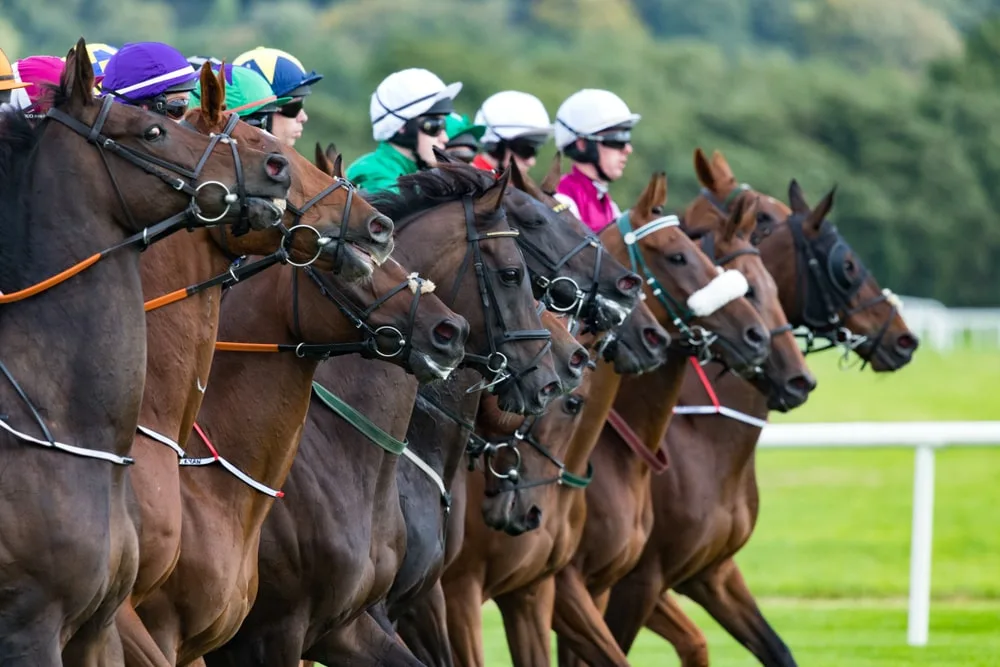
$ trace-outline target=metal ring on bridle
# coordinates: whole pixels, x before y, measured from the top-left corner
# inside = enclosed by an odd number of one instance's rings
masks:
[[[552,311],[562,313],[570,312],[578,308],[582,301],[585,299],[586,295],[581,289],[579,285],[574,279],[567,276],[560,276],[548,281],[545,287],[549,307]],[[551,292],[554,286],[561,281],[570,283],[574,290],[574,300],[568,307],[560,307],[554,303],[551,296]]]
[[[486,449],[485,456],[486,465],[492,475],[500,479],[507,479],[520,477],[518,471],[521,464],[521,455],[519,450],[514,444],[504,442],[497,445],[491,445]],[[492,460],[494,455],[504,448],[511,448],[515,455],[515,464],[506,474],[500,474],[493,466]]]
[[[323,247],[327,244],[322,242],[324,238],[322,234],[315,228],[310,225],[304,224],[297,224],[288,229],[282,243],[283,248],[291,255],[291,248],[284,245],[289,242],[297,229],[304,228],[313,232],[317,238],[317,250],[314,256],[308,261],[304,263],[298,263],[294,261],[289,257],[286,262],[292,266],[301,268],[309,266],[315,262],[323,251]]]
[[[508,362],[507,356],[500,352],[493,352],[487,359],[486,368],[490,373],[498,374],[506,369]],[[494,368],[494,360],[496,360],[499,359],[499,366]]]
[[[402,353],[405,346],[405,338],[402,332],[393,326],[385,325],[374,330],[373,335],[373,340],[374,352],[382,358],[392,358]],[[382,352],[378,346],[377,337],[381,335],[388,335],[384,332],[392,332],[397,338],[397,349],[390,354]]]
[[[225,193],[224,199],[226,206],[223,212],[215,218],[209,218],[203,215],[199,207],[197,208],[195,214],[198,219],[205,223],[213,223],[218,222],[224,218],[230,211],[233,202],[230,198],[234,196],[226,185],[218,181],[206,181],[198,185],[195,190],[195,199],[204,187],[211,185],[219,186]]]

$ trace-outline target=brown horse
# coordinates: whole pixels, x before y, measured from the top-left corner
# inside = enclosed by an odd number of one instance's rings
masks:
[[[349,299],[323,274],[307,269],[309,280],[299,284],[291,267],[267,272],[235,290],[222,302],[220,339],[245,341],[251,339],[283,345],[290,353],[248,355],[225,351],[215,356],[196,432],[209,458],[201,462],[231,456],[235,470],[187,469],[182,474],[183,519],[182,547],[177,565],[161,588],[165,604],[138,611],[168,658],[184,666],[228,640],[239,627],[255,597],[259,530],[294,459],[318,362],[329,355],[358,351],[409,366],[423,382],[442,377],[440,370],[453,368],[462,358],[468,325],[428,292],[432,284],[419,281],[391,260],[373,273],[370,284],[352,287]],[[387,326],[403,334],[386,349],[379,333]],[[344,345],[358,336],[358,323],[365,340]]]
[[[418,388],[388,372],[338,359],[336,375],[324,367],[316,380],[340,399],[363,410],[390,438],[380,437],[378,448],[318,397],[308,415],[299,457],[288,480],[288,489],[303,502],[276,508],[265,524],[260,554],[261,586],[256,604],[234,640],[207,660],[210,665],[295,665],[301,656],[331,664],[350,659],[355,664],[419,664],[366,610],[387,596],[408,545],[396,484],[397,456]],[[373,204],[396,220],[399,253],[407,264],[424,270],[451,295],[455,308],[469,319],[472,329],[468,345],[472,359],[490,357],[490,349],[502,349],[513,377],[498,378],[496,365],[475,363],[480,375],[493,382],[502,380],[494,389],[504,405],[514,410],[536,409],[522,400],[556,381],[547,349],[528,328],[539,326],[524,267],[501,206],[508,176],[497,180],[473,168],[448,166],[401,178],[399,195],[377,195]],[[474,381],[465,370],[441,384],[464,393]],[[441,489],[433,484],[431,522],[440,522],[443,513]],[[440,476],[447,474],[438,457],[425,462]]]
[[[147,379],[134,451],[137,464],[131,473],[141,515],[139,573],[129,601],[119,611],[118,622],[128,662],[156,661],[161,652],[139,624],[133,608],[144,603],[168,577],[179,556],[181,544],[181,502],[178,460],[200,406],[212,361],[218,327],[222,285],[217,282],[168,307],[147,312]],[[371,272],[366,253],[382,263],[392,250],[392,224],[356,195],[347,182],[331,180],[294,151],[286,148],[269,135],[241,122],[229,131],[241,146],[285,152],[294,176],[286,218],[288,228],[300,223],[309,225],[317,232],[291,235],[275,226],[233,238],[224,227],[171,237],[147,251],[142,264],[143,291],[150,308],[170,299],[156,298],[215,275],[229,276],[233,256],[287,252],[294,264],[308,264],[323,270],[337,269],[342,278],[365,277]],[[232,117],[224,113],[225,79],[221,72],[217,77],[206,62],[201,71],[201,109],[190,112],[184,122],[206,135],[225,132]],[[346,231],[345,238],[360,248],[361,254],[341,248],[339,243],[318,244],[321,238],[336,239]],[[146,607],[170,606],[164,601],[151,600]]]
[[[600,618],[610,587],[634,566],[652,527],[652,509],[649,494],[650,471],[666,466],[659,446],[679,394],[687,362],[685,354],[678,354],[656,371],[640,376],[619,378],[603,365],[599,365],[586,411],[597,410],[610,422],[591,436],[600,439],[591,459],[599,473],[587,490],[587,512],[582,537],[572,563],[557,574],[553,626],[559,636],[561,660],[569,662],[568,647],[594,665],[621,665],[627,662]],[[654,177],[638,206],[617,223],[617,228],[604,231],[601,239],[615,252],[629,255],[647,276],[647,287],[660,322],[674,324],[680,344],[704,359],[712,349],[729,366],[740,372],[752,371],[766,358],[770,337],[767,326],[742,294],[749,288],[742,273],[716,272],[716,267],[683,232],[674,217],[654,219],[666,198],[666,178],[661,174]],[[728,253],[749,246],[749,240],[741,239],[736,232],[753,222],[754,210],[741,206],[729,216],[726,243],[719,246]],[[746,265],[761,261],[751,254],[739,254],[731,266],[745,271]],[[705,294],[718,288],[706,303],[696,297],[677,298],[676,294]],[[509,614],[525,613],[521,603],[510,610]],[[697,289],[699,281],[709,286]]]
[[[709,665],[705,637],[667,593],[673,587],[705,606],[712,616],[765,665],[788,667],[796,664],[789,650],[761,613],[733,558],[748,540],[755,526],[759,505],[754,466],[756,444],[769,409],[787,408],[766,385],[755,387],[727,374],[711,385],[720,403],[751,418],[751,423],[711,416],[677,415],[672,422],[664,444],[675,466],[653,480],[654,531],[639,564],[613,591],[605,620],[626,652],[643,623],[673,643],[684,667]],[[878,362],[902,366],[918,344],[887,298],[862,309],[861,304],[882,292],[872,276],[857,270],[860,260],[825,219],[833,200],[829,194],[813,211],[808,208],[794,180],[789,195],[795,210],[738,185],[723,157],[717,152],[710,163],[699,149],[695,155],[696,170],[706,191],[690,205],[685,219],[734,204],[738,198],[758,196],[764,201],[757,230],[762,258],[769,271],[782,278],[777,291],[794,326],[810,326],[805,313],[822,311],[826,294],[846,330],[870,340],[896,341],[892,347],[905,353],[885,351]],[[689,375],[682,393],[682,404],[705,404],[705,387]],[[810,278],[809,253],[830,270]],[[854,283],[838,289],[835,276],[850,274]],[[840,258],[830,251],[841,243],[847,249]],[[877,346],[861,348],[871,358]],[[845,298],[852,291],[858,296]]]
[[[0,249],[0,346],[5,352],[1,393],[3,468],[17,484],[4,484],[0,499],[3,526],[0,625],[0,663],[7,665],[85,665],[120,661],[120,647],[112,617],[131,588],[137,569],[137,536],[127,509],[126,471],[143,389],[146,344],[138,250],[184,226],[201,227],[211,217],[228,224],[242,218],[260,228],[276,221],[271,201],[283,199],[290,183],[283,157],[233,147],[163,121],[162,116],[92,98],[93,74],[82,39],[69,54],[51,115],[35,129],[17,111],[0,115],[0,213],[4,234]],[[238,184],[246,206],[233,207],[227,199],[231,188],[199,188],[209,181]],[[242,163],[242,178],[237,178],[235,159]]]

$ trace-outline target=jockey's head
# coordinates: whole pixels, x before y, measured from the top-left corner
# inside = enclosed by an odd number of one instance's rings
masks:
[[[9,104],[11,100],[12,91],[24,88],[29,84],[16,80],[11,63],[1,48],[0,50],[0,104]]]
[[[279,98],[274,95],[272,89],[264,77],[252,69],[226,64],[225,69],[226,76],[225,103],[227,111],[235,111],[244,122],[272,133],[273,121],[281,105],[289,102],[290,97]],[[198,107],[201,103],[201,91],[199,86],[191,94],[191,107]]]
[[[27,117],[35,121],[43,117],[51,106],[52,102],[52,89],[48,86],[58,86],[65,66],[64,61],[60,58],[49,56],[30,56],[14,63],[13,68],[15,80],[25,83],[26,87],[12,91],[10,105],[22,109]]]
[[[471,163],[480,149],[480,141],[486,131],[486,126],[473,124],[467,116],[453,112],[446,117],[446,132],[448,139],[446,150],[449,154],[467,163]]]
[[[165,116],[175,121],[180,121],[187,110],[190,93],[198,85],[198,73],[178,50],[166,44],[155,42],[127,43],[109,59],[104,68],[105,75],[101,85],[102,95],[112,95],[118,102],[140,107]]]
[[[632,113],[623,100],[610,91],[595,89],[585,89],[573,94],[562,103],[556,114],[555,137],[557,148],[578,164],[580,170],[593,178],[609,183],[621,177],[632,149],[631,131],[642,116]]]
[[[280,106],[273,118],[271,133],[288,146],[293,146],[302,134],[304,124],[309,120],[304,107],[305,98],[311,94],[311,85],[321,80],[323,76],[313,71],[307,72],[300,61],[287,52],[272,48],[258,47],[240,55],[233,61],[235,65],[246,67],[258,73],[267,81],[276,97],[289,99]]]
[[[446,117],[454,111],[453,100],[462,88],[462,83],[457,82],[446,85],[439,77],[426,69],[410,68],[391,74],[379,84],[370,101],[370,116],[373,128],[373,138],[377,141],[387,141],[415,160],[421,169],[436,166],[433,148],[445,150],[448,139],[446,128]]]
[[[510,90],[497,93],[485,100],[476,115],[475,122],[488,128],[482,139],[483,148],[496,167],[503,168],[509,164],[510,159],[514,159],[523,172],[535,165],[538,150],[552,136],[553,128],[545,108],[541,101],[532,94]]]

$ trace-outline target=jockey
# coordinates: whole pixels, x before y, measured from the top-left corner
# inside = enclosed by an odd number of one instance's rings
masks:
[[[373,138],[379,143],[375,151],[357,159],[347,170],[347,177],[360,188],[370,191],[396,190],[396,181],[401,176],[436,166],[433,148],[444,150],[448,139],[445,131],[446,117],[453,112],[453,100],[462,88],[460,81],[446,85],[438,76],[425,69],[411,68],[391,74],[380,83],[370,100],[370,117],[373,129]]]
[[[126,43],[104,66],[105,77],[101,84],[102,95],[112,95],[116,101],[148,110],[165,116],[175,121],[180,121],[186,113],[191,91],[198,85],[198,74],[177,49],[166,44],[155,42]]]
[[[523,173],[534,166],[539,148],[553,135],[553,128],[544,105],[536,96],[522,92],[510,90],[497,93],[485,100],[476,115],[475,124],[486,126],[487,130],[482,141],[484,152],[473,161],[473,165],[486,170],[503,170],[513,158]]]
[[[466,163],[472,163],[476,157],[480,147],[480,141],[487,128],[481,125],[474,125],[467,116],[453,112],[446,117],[445,129],[448,139],[445,149],[449,154]]]
[[[608,191],[609,184],[622,176],[628,157],[632,153],[631,130],[642,116],[634,114],[618,96],[606,90],[584,89],[572,95],[563,102],[556,114],[555,139],[558,149],[566,154],[573,162],[572,170],[563,176],[557,189],[556,197],[569,206],[573,213],[595,232],[599,232],[620,216],[620,209],[612,200]]]
[[[18,61],[12,67],[15,80],[28,85],[26,87],[12,91],[10,104],[14,107],[20,108],[30,120],[37,121],[44,116],[52,104],[52,90],[45,85],[58,86],[65,66],[62,59],[52,56],[32,56]]]
[[[301,136],[304,124],[309,120],[304,108],[304,98],[311,94],[311,85],[321,80],[324,76],[312,71],[307,73],[299,60],[286,52],[272,48],[259,47],[238,56],[232,61],[235,65],[249,68],[262,75],[270,85],[275,96],[290,99],[283,103],[273,119],[272,134],[291,148]]]
[[[11,102],[12,91],[21,89],[27,87],[26,83],[16,80],[14,74],[11,63],[1,48],[0,50],[0,105],[7,105]]]
[[[86,43],[87,52],[94,71],[95,79],[95,86],[99,86],[103,79],[104,75],[104,70],[111,58],[117,53],[118,49],[107,44],[101,43]]]
[[[226,76],[225,103],[227,111],[235,111],[244,122],[270,132],[275,115],[281,105],[290,101],[290,97],[277,98],[267,80],[257,72],[248,68],[226,64],[225,69]],[[199,84],[191,94],[191,108],[198,108],[201,103],[201,90]]]

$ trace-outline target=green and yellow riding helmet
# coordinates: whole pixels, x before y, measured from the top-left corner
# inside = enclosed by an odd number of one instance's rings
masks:
[[[290,97],[276,97],[266,79],[260,74],[249,68],[225,64],[226,94],[225,104],[228,111],[235,111],[244,122],[270,132],[272,115],[283,105],[291,101]],[[200,83],[191,94],[189,108],[197,108],[201,103]],[[218,73],[218,67],[212,68]]]

